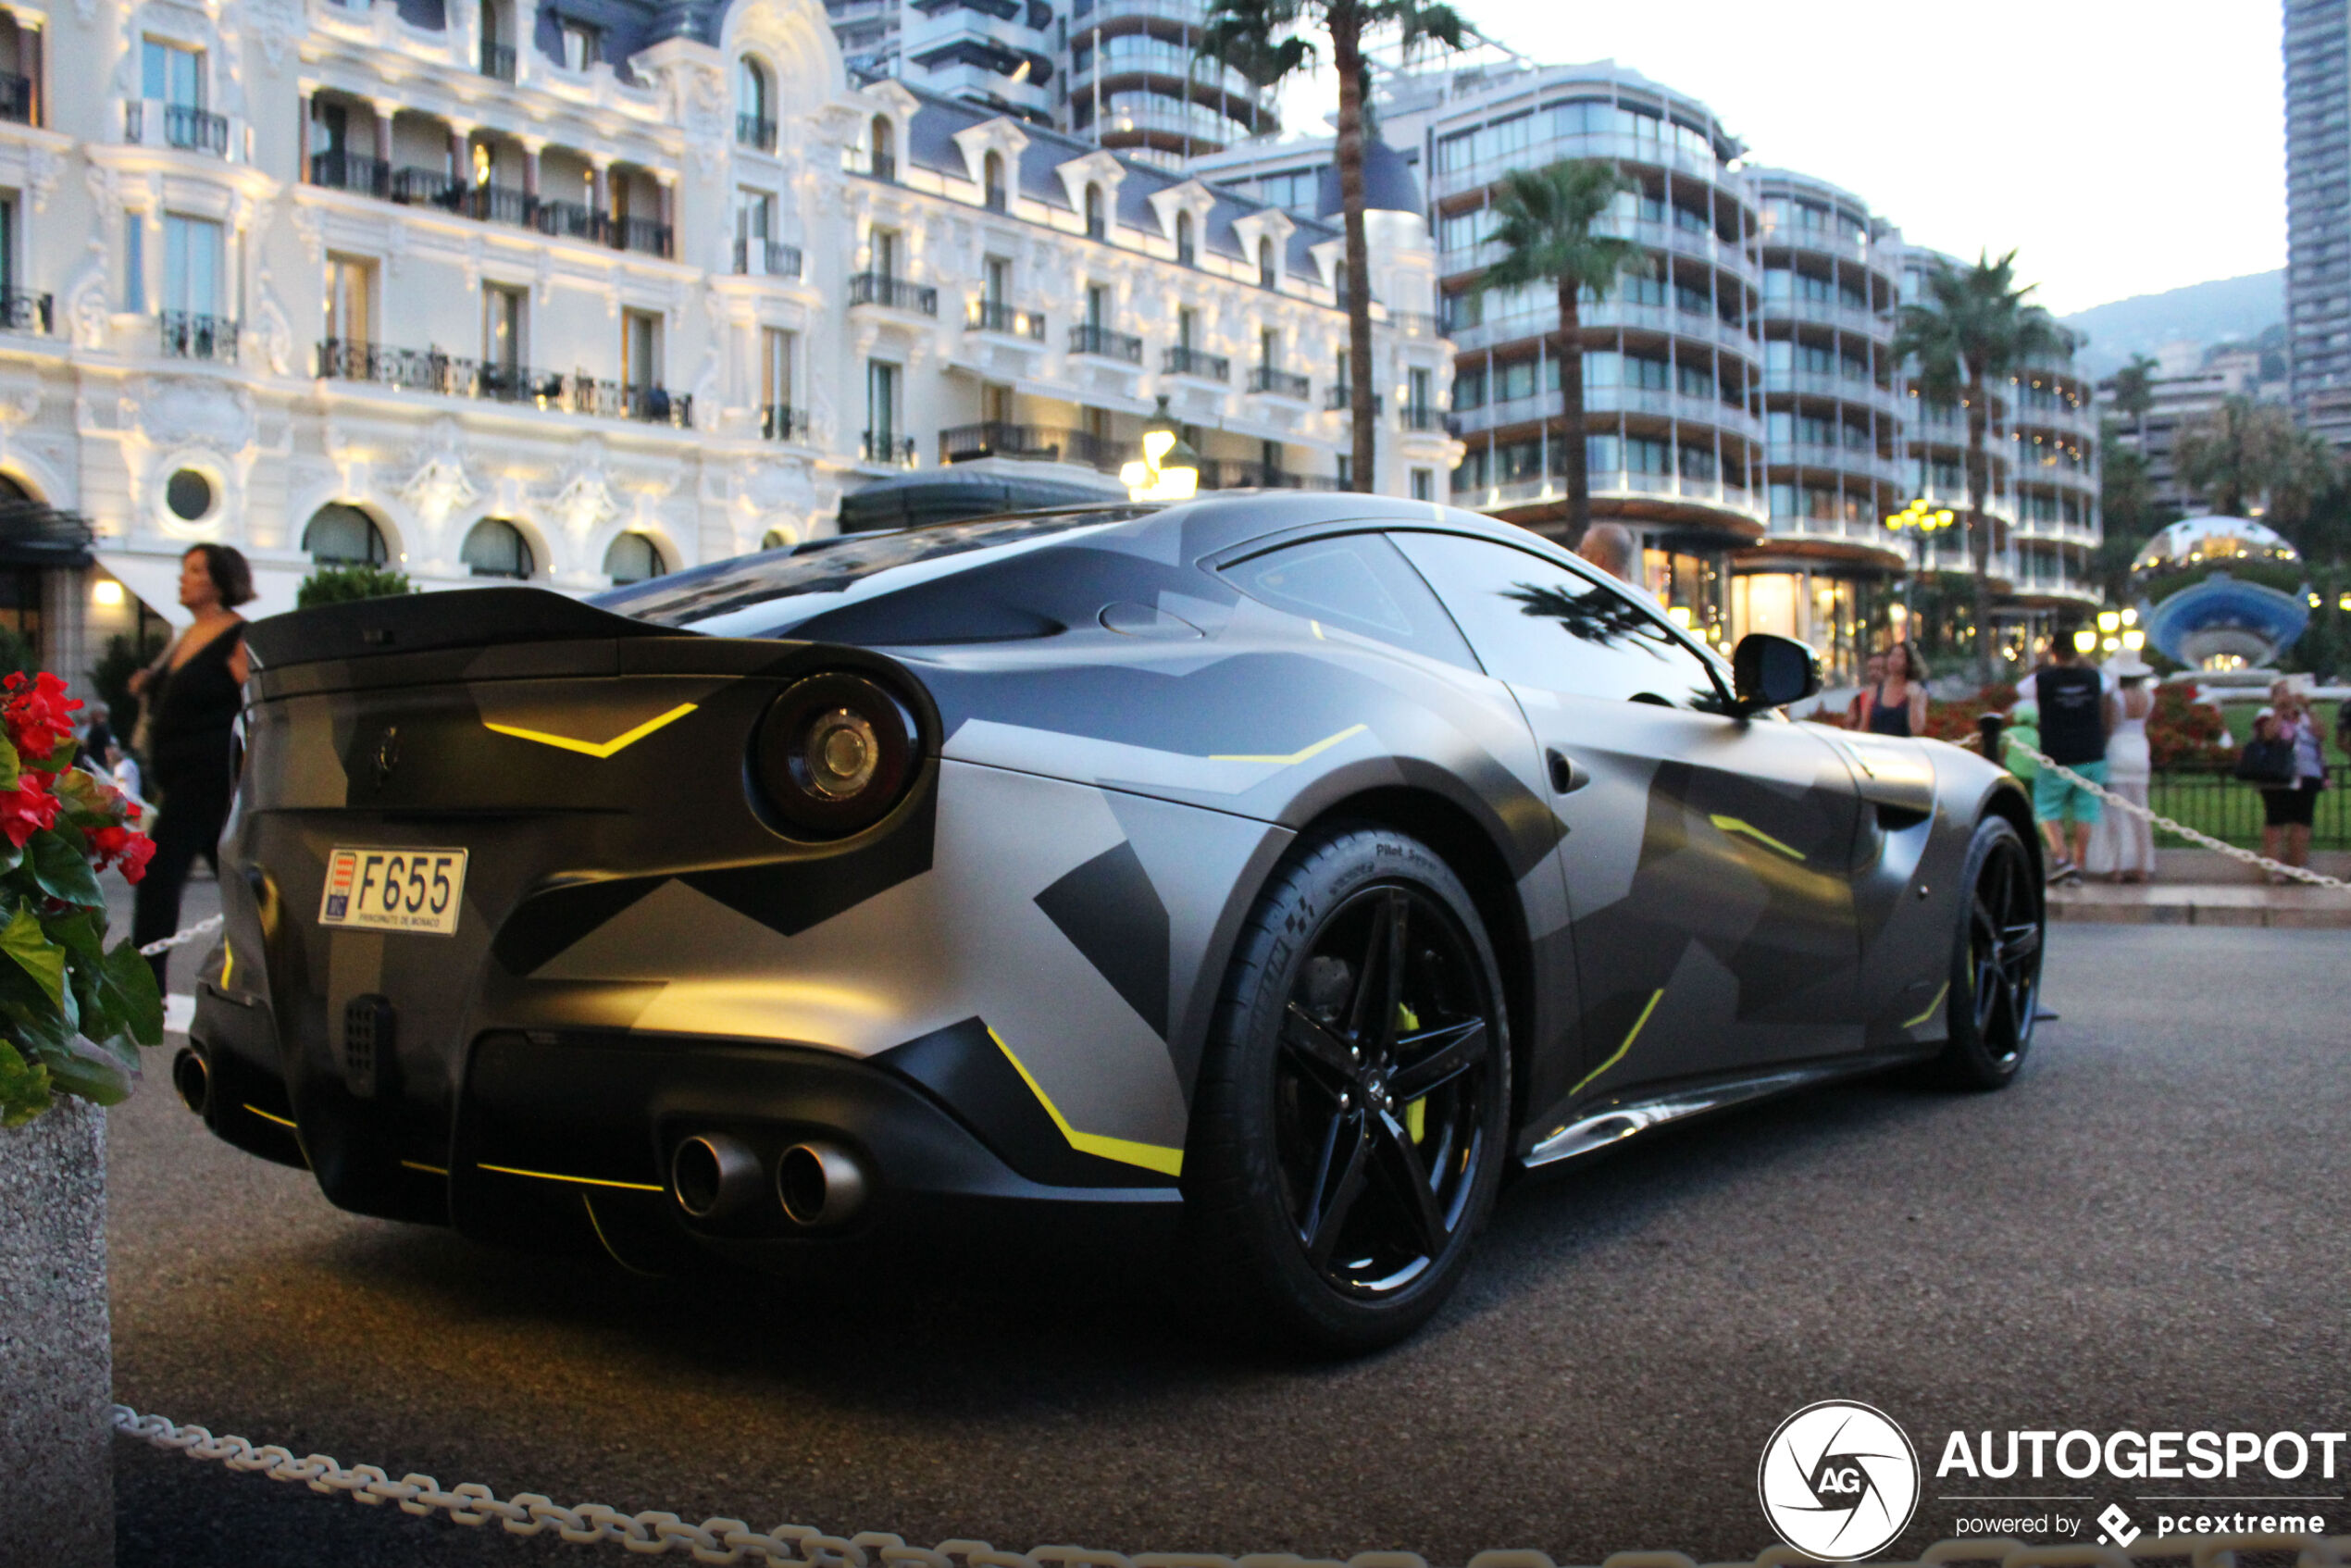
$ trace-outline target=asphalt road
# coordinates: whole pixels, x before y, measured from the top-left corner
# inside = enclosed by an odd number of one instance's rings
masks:
[[[939,1279],[935,1290],[816,1296],[766,1284],[646,1281],[598,1264],[525,1258],[330,1209],[306,1178],[212,1142],[155,1076],[111,1124],[117,1388],[126,1403],[305,1451],[578,1500],[940,1540],[1337,1556],[1388,1548],[1458,1565],[1484,1548],[1537,1547],[1568,1562],[1636,1548],[1745,1558],[1770,1543],[1753,1489],[1760,1448],[1784,1416],[1824,1397],[1873,1402],[1934,1454],[1949,1430],[2350,1427],[2351,969],[2341,932],[2059,926],[2037,1056],[2009,1092],[1958,1099],[1880,1082],[1813,1092],[1662,1138],[1505,1201],[1458,1300],[1413,1343],[1352,1365],[1287,1365],[1203,1334],[1173,1294],[1136,1288],[1081,1296],[1006,1280]],[[372,1509],[118,1442],[120,1562],[178,1568],[625,1561],[618,1548],[579,1549]],[[1950,1527],[1931,1478],[1910,1550]]]

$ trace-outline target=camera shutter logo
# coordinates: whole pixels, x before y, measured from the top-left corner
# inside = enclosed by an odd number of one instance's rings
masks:
[[[1759,1471],[1759,1496],[1767,1517],[1781,1539],[1799,1550],[1824,1561],[1847,1562],[1873,1556],[1894,1542],[1908,1526],[1919,1502],[1921,1469],[1914,1448],[1900,1426],[1872,1406],[1829,1400],[1805,1407],[1783,1422],[1767,1443]]]

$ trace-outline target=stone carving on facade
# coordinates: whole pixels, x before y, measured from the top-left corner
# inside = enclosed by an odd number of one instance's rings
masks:
[[[90,253],[64,289],[66,330],[76,347],[88,350],[102,350],[106,346],[111,322],[112,309],[108,288],[109,263],[103,242],[93,239]]]
[[[547,513],[576,539],[583,540],[623,513],[612,492],[604,448],[601,440],[591,436],[578,444],[574,460],[565,468],[563,481],[547,505]]]
[[[287,47],[303,30],[304,19],[298,0],[246,0],[244,10],[269,69],[274,75],[281,66]]]
[[[463,433],[454,418],[445,417],[435,421],[415,451],[410,476],[395,492],[429,529],[441,529],[458,509],[481,494],[467,474]]]
[[[677,112],[699,173],[705,181],[718,177],[726,158],[730,131],[731,96],[724,75],[712,65],[684,61],[670,69],[670,83]]]
[[[257,341],[273,373],[281,377],[291,373],[295,351],[294,336],[286,312],[278,297],[269,270],[266,265],[258,269],[257,278],[259,299],[254,338]]]
[[[32,209],[36,214],[44,210],[60,175],[63,163],[55,151],[44,145],[35,143],[27,149],[26,185],[31,194]]]
[[[225,455],[240,454],[252,444],[256,435],[256,404],[252,391],[208,378],[147,378],[132,383],[126,394],[126,415],[134,419],[146,442],[162,448],[199,446]]]

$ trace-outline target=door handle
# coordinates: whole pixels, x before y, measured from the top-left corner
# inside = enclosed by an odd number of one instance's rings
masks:
[[[1551,786],[1555,793],[1565,794],[1581,789],[1591,781],[1589,771],[1579,768],[1557,749],[1547,750],[1546,756]]]

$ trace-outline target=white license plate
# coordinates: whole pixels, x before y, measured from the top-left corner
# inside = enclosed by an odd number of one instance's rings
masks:
[[[319,916],[320,925],[421,934],[454,935],[457,927],[468,852],[463,849],[334,848],[330,854]]]

